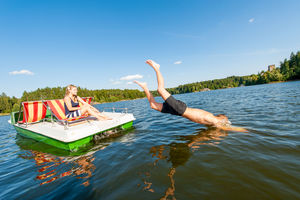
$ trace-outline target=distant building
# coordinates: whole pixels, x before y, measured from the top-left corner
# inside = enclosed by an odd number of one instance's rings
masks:
[[[270,72],[274,70],[275,69],[275,65],[269,65],[268,68],[269,73]]]
[[[201,92],[206,91],[210,91],[210,89],[209,88],[205,88],[200,90]]]

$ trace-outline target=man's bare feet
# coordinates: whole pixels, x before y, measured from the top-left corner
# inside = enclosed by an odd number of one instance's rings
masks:
[[[152,60],[147,60],[146,63],[150,65],[154,70],[159,70],[160,66],[159,64]]]
[[[134,80],[134,83],[138,84],[139,86],[145,90],[149,88],[147,88],[147,83],[145,82],[141,82]]]

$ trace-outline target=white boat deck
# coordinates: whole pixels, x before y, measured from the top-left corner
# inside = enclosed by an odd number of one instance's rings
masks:
[[[66,143],[75,141],[97,133],[103,131],[107,130],[135,120],[133,114],[124,113],[102,112],[107,116],[113,119],[111,120],[100,121],[96,120],[89,120],[89,122],[84,123],[68,127],[65,130],[65,126],[61,125],[57,123],[46,122],[42,122],[28,125],[29,126],[15,124],[15,126],[26,129],[33,132],[58,140]]]

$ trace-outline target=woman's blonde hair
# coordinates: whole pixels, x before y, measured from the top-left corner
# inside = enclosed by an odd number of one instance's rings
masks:
[[[65,97],[66,97],[70,94],[70,90],[74,88],[78,88],[77,87],[71,84],[67,86],[66,89]]]

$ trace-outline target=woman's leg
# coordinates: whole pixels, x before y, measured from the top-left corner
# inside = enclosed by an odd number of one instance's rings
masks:
[[[156,110],[161,112],[163,105],[162,103],[157,103],[155,100],[147,87],[147,84],[146,83],[142,83],[138,81],[133,81],[137,84],[143,89],[146,95],[152,109]]]
[[[99,115],[97,116],[99,116],[106,120],[110,120],[113,119],[103,114],[97,109],[94,107],[90,105],[88,107],[97,114]]]
[[[82,115],[83,115],[87,114],[97,118],[99,120],[103,120],[103,118],[99,117],[97,113],[93,111],[88,107],[86,106],[82,106],[80,110],[81,110]]]
[[[90,105],[89,107],[95,112],[100,115],[101,115],[100,111],[95,108],[94,107]]]
[[[83,114],[88,113],[90,115],[95,117],[99,120],[107,120],[112,119],[99,113],[99,111],[96,112],[95,110],[90,107],[92,106],[82,106],[81,109],[81,113]]]
[[[147,60],[146,63],[148,64],[155,70],[157,78],[158,85],[158,89],[157,90],[161,97],[165,100],[172,95],[164,88],[164,80],[159,68],[160,68],[160,65],[151,60]]]

